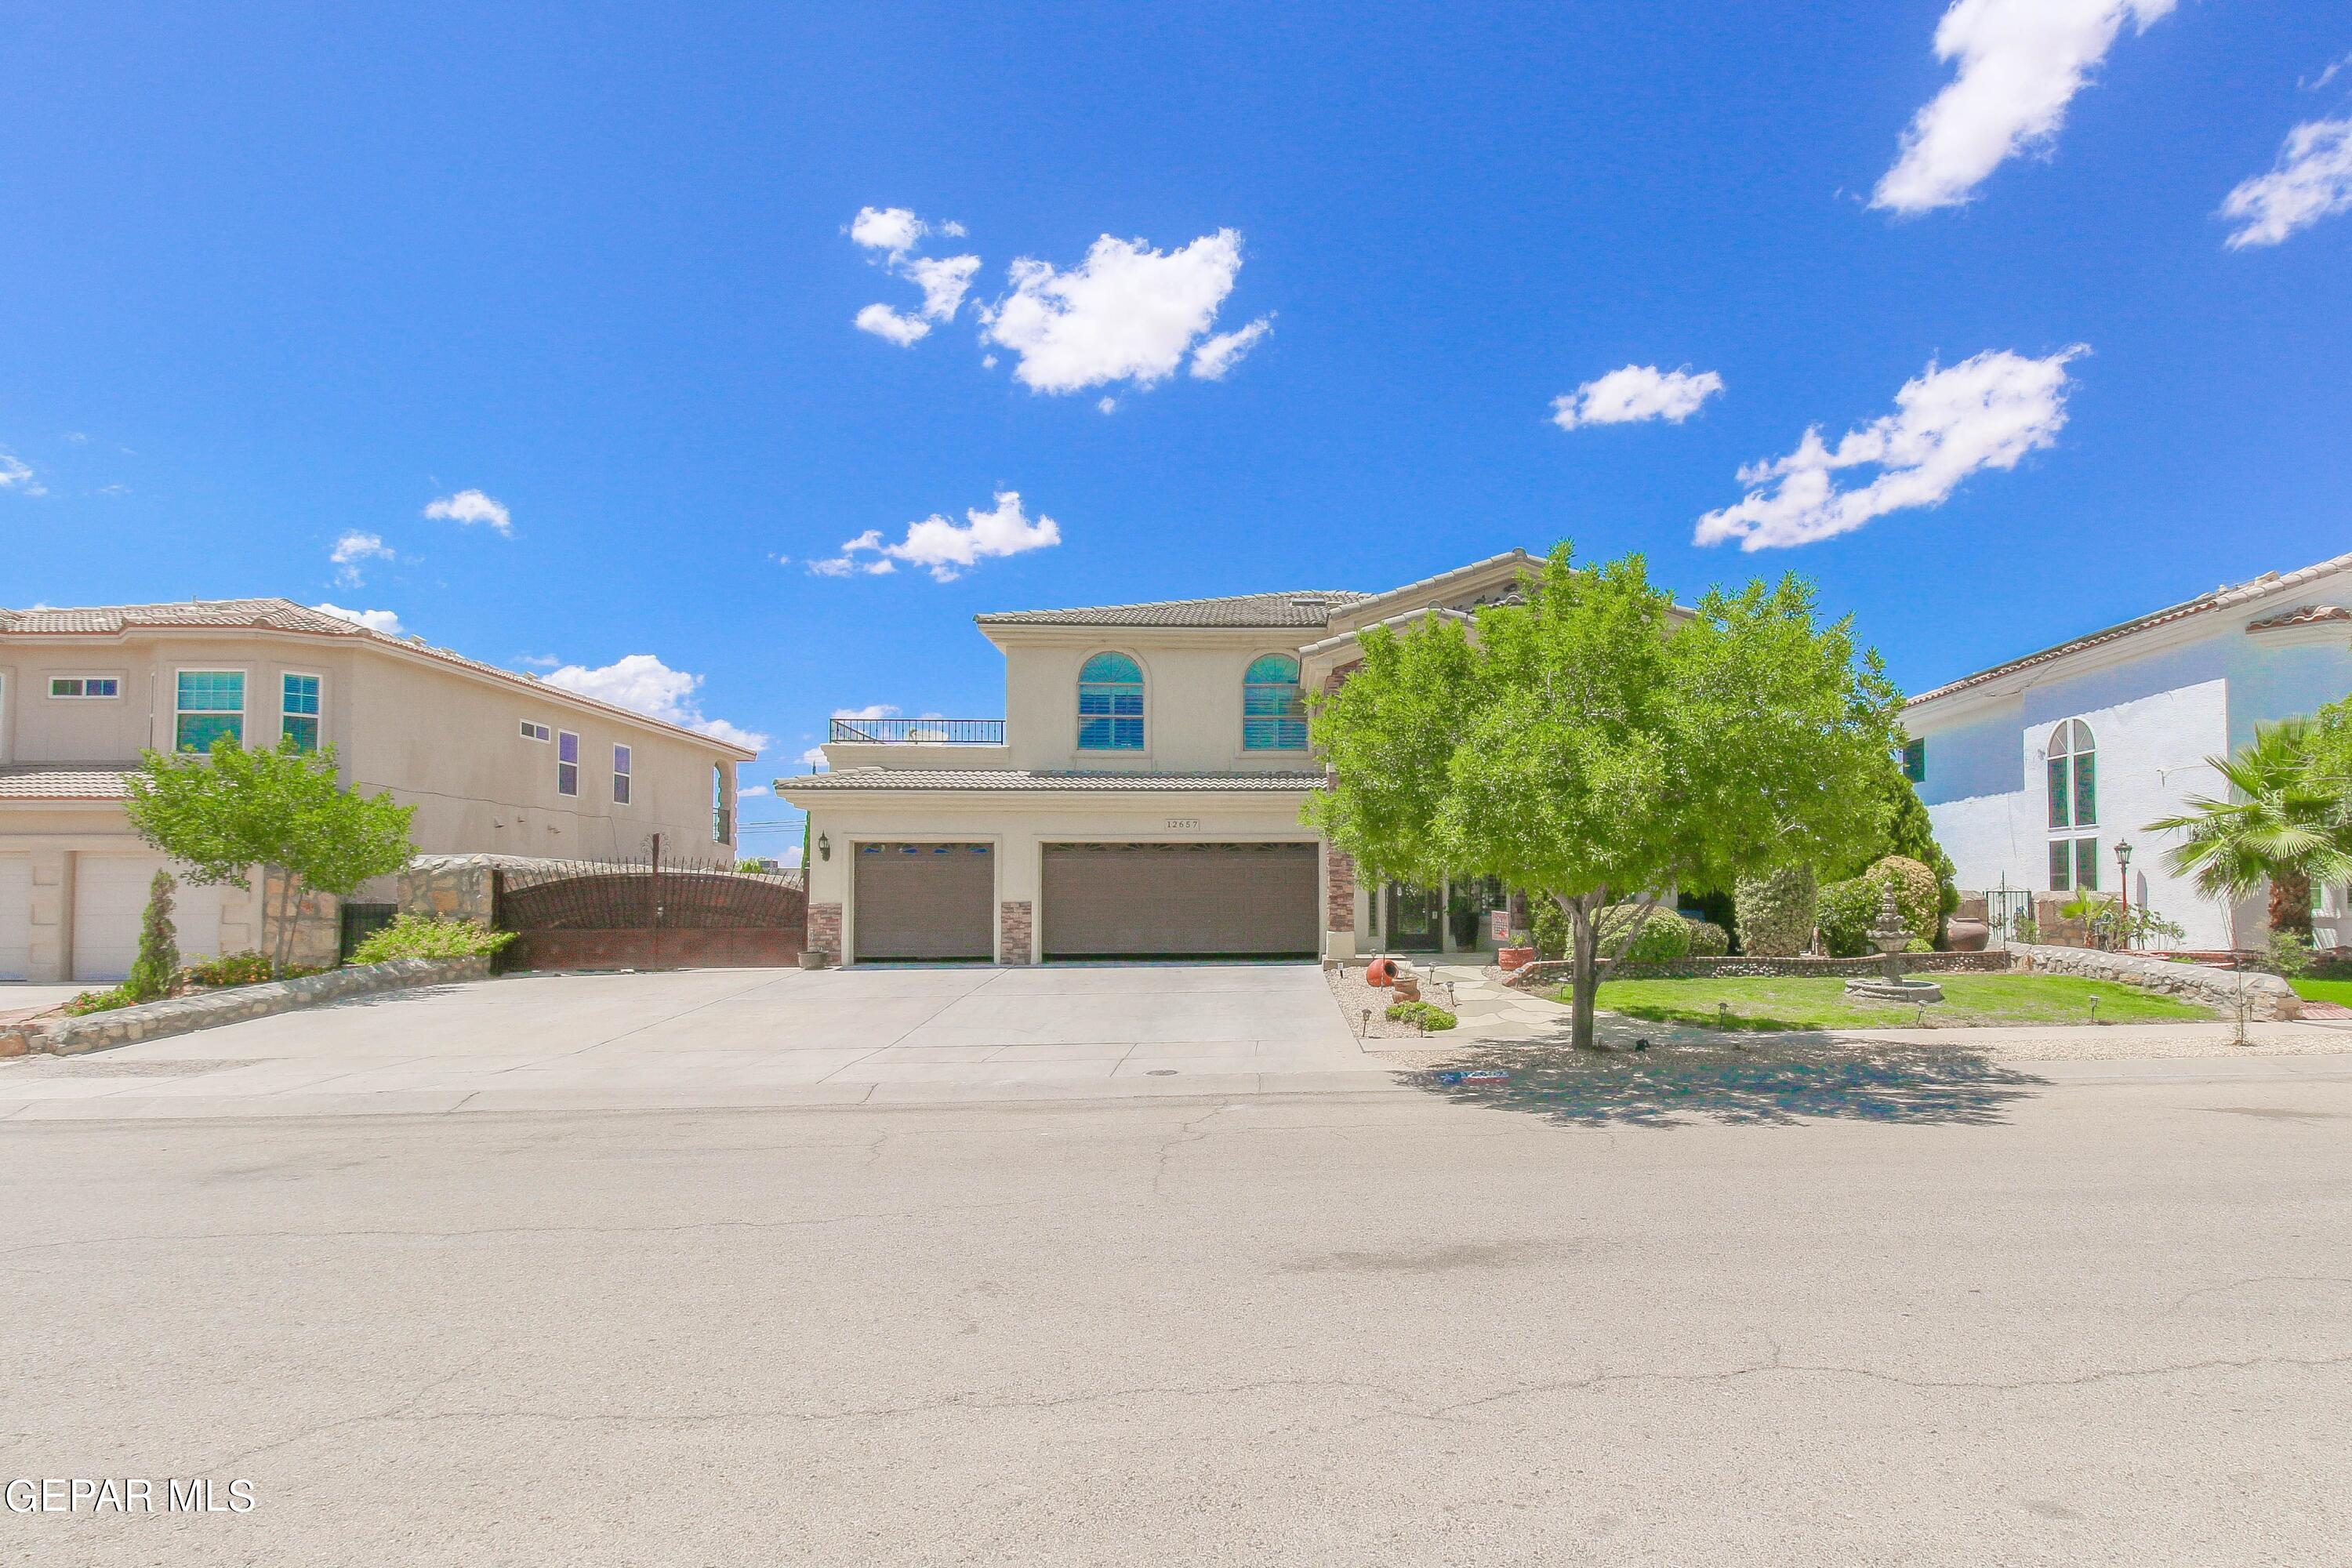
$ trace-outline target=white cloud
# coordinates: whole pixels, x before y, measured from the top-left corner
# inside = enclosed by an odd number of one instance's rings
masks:
[[[747,786],[739,786],[736,793],[739,800],[767,797],[772,794],[771,788],[766,785],[754,784]]]
[[[2173,10],[2178,0],[1955,0],[1937,26],[1934,42],[1938,58],[1958,63],[1955,79],[1918,112],[1904,134],[1898,161],[1878,183],[1871,205],[1906,215],[1962,205],[1997,167],[2013,154],[2049,142],[2062,126],[2067,106],[2105,57],[2126,20],[2143,30]]]
[[[1227,227],[1167,254],[1151,249],[1142,242],[1100,237],[1079,265],[1066,271],[1026,257],[1011,264],[1012,293],[981,311],[986,338],[1019,355],[1013,374],[1034,391],[1064,394],[1125,379],[1148,387],[1175,372],[1188,349],[1211,328],[1242,264],[1242,235]]]
[[[1661,418],[1678,424],[1698,410],[1706,399],[1724,391],[1723,379],[1716,372],[1692,374],[1686,368],[1663,373],[1655,366],[1628,365],[1580,385],[1574,392],[1553,400],[1553,422],[1566,431],[1582,425],[1616,424]]]
[[[1009,556],[1058,544],[1062,538],[1055,521],[1042,514],[1033,521],[1025,516],[1018,491],[996,491],[992,510],[967,509],[965,524],[958,525],[939,513],[909,525],[903,542],[884,546],[878,530],[871,530],[844,545],[845,557],[860,552],[876,552],[887,559],[877,563],[886,567],[892,559],[928,569],[937,582],[951,582],[982,559]]]
[[[825,753],[821,746],[809,748],[801,754],[799,761],[802,765],[816,768],[824,768],[829,766]]]
[[[2222,216],[2243,223],[2226,241],[2231,248],[2273,245],[2321,219],[2352,208],[2352,118],[2308,122],[2296,126],[2286,139],[2273,172],[2243,182],[2230,193],[2221,210]]]
[[[1220,380],[1271,331],[1272,313],[1251,321],[1241,329],[1206,338],[1194,349],[1190,364],[1190,374],[1198,379]]]
[[[0,452],[0,490],[14,489],[24,495],[39,495],[47,493],[29,467],[10,454]]]
[[[2316,77],[2307,81],[2299,81],[2298,86],[2305,90],[2316,91],[2326,88],[2348,67],[2352,67],[2352,55],[2347,55],[2328,64]]]
[[[79,431],[67,431],[62,433],[64,440],[77,444],[85,444],[89,439],[87,433]],[[2324,75],[2319,85],[2324,85],[2327,78]],[[2333,67],[2329,74],[2332,74]]]
[[[478,489],[467,489],[434,500],[424,509],[423,514],[426,519],[454,521],[463,525],[486,524],[502,536],[511,536],[511,520],[509,509]]]
[[[915,282],[924,292],[923,317],[940,322],[954,318],[982,262],[977,255],[961,255],[943,258],[915,258],[906,262],[900,269],[903,276]]]
[[[1115,413],[1118,406],[1117,398],[1107,395],[1098,400],[1097,406],[1099,413],[1107,416]]]
[[[854,325],[858,329],[903,347],[909,346],[930,332],[930,324],[916,316],[899,312],[877,301],[862,308],[854,318]]]
[[[348,609],[328,602],[310,606],[316,611],[388,636],[402,636],[404,629],[395,612],[385,609]]]
[[[1851,531],[1890,511],[1941,504],[1968,477],[1988,468],[2011,469],[2032,450],[2051,446],[2066,421],[2067,363],[2089,350],[2079,343],[2042,359],[2030,359],[2007,351],[1984,353],[1947,369],[1931,364],[1896,394],[1897,412],[1847,433],[1833,450],[1824,445],[1818,426],[1808,428],[1794,454],[1739,469],[1738,481],[1750,489],[1741,502],[1701,518],[1694,542],[1713,545],[1737,537],[1745,552],[1803,544]],[[1862,466],[1880,470],[1867,484],[1841,492],[1832,483],[1834,470]]]
[[[394,552],[385,546],[380,535],[353,531],[344,533],[336,541],[331,552],[331,562],[337,566],[336,581],[345,587],[359,587],[363,582],[362,567],[365,563],[373,559],[394,560]]]
[[[851,239],[862,247],[885,251],[892,260],[908,251],[920,240],[929,228],[909,208],[881,208],[862,206],[847,229]],[[948,232],[961,234],[961,226],[952,226]]]
[[[873,720],[898,716],[902,710],[895,705],[877,703],[856,709],[845,708],[833,710],[830,718],[848,720]]]
[[[841,553],[834,557],[808,561],[807,569],[813,574],[838,577],[857,574],[875,575],[890,574],[896,572],[896,563],[886,556],[864,563],[853,560],[853,553],[862,552],[880,552],[884,549],[879,530],[868,530],[841,545]]]
[[[764,751],[771,737],[742,729],[724,720],[705,718],[695,698],[705,679],[699,675],[670,668],[653,654],[635,654],[597,668],[568,664],[545,677],[547,683],[756,751]]]

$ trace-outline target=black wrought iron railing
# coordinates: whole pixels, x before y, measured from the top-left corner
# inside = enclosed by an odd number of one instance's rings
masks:
[[[1005,742],[1005,720],[1000,719],[887,718],[835,718],[831,721],[828,739],[833,742],[897,744],[1000,745]]]

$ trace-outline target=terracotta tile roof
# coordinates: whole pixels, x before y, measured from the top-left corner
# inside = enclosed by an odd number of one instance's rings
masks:
[[[1958,693],[2088,648],[2121,640],[2148,630],[2194,617],[2239,607],[2290,593],[2315,580],[2352,567],[2352,552],[2283,574],[2273,572],[2235,585],[2225,584],[2197,597],[1999,665],[1911,697],[1907,703],[1915,706]]]
[[[380,633],[281,597],[131,605],[14,610],[0,608],[0,636],[120,636],[134,630],[208,629],[251,629],[349,639],[419,657],[496,679],[558,705],[614,716],[687,738],[749,761],[756,752],[634,710],[623,708],[425,643],[423,638]]]
[[[1320,789],[1326,779],[1321,772],[1237,773],[1113,773],[1109,772],[861,768],[775,780],[778,794],[875,791],[1079,792],[1098,793],[1281,793]]]
[[[979,625],[1056,625],[1153,627],[1318,628],[1328,624],[1331,610],[1371,596],[1349,590],[1303,590],[1293,593],[1275,593],[1066,609],[992,613],[974,617]]]
[[[2335,622],[2352,622],[2352,609],[2332,605],[2306,605],[2291,611],[2249,623],[2246,630],[2252,632],[2288,628]]]
[[[64,763],[0,765],[0,799],[98,801],[128,799],[124,765],[96,763]]]

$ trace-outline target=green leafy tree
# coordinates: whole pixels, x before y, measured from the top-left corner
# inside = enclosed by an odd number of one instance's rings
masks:
[[[2253,741],[2232,757],[2206,759],[2231,788],[2228,797],[2192,797],[2189,812],[2147,824],[2146,831],[2179,833],[2181,840],[2166,850],[2166,864],[2175,874],[2190,876],[2200,895],[2223,902],[2229,910],[2233,947],[2241,946],[2236,928],[2236,906],[2268,883],[2271,929],[2309,939],[2311,884],[2352,876],[2352,846],[2346,839],[2343,790],[2330,780],[2311,724],[2295,721],[2259,729]]]
[[[180,964],[173,918],[176,883],[169,871],[158,870],[152,881],[150,898],[144,910],[137,953],[121,988],[142,1002],[167,995]]]
[[[1811,588],[1795,579],[1707,595],[1686,620],[1648,580],[1641,556],[1579,567],[1563,544],[1524,585],[1524,602],[1480,609],[1474,624],[1433,615],[1402,635],[1378,627],[1363,634],[1363,665],[1315,710],[1312,735],[1336,773],[1331,786],[1310,799],[1305,815],[1375,877],[1416,884],[1488,874],[1553,902],[1568,918],[1575,1043],[1591,1043],[1596,988],[1619,954],[1605,951],[1597,915],[1621,899],[1652,903],[1678,882],[1720,887],[1776,865],[1832,863],[1867,849],[1885,826],[1885,807],[1862,785],[1894,744],[1896,696],[1874,657],[1856,651],[1848,622],[1817,626]]]
[[[296,912],[303,887],[346,898],[368,879],[398,871],[415,855],[407,833],[414,810],[383,793],[367,797],[340,785],[334,747],[306,752],[285,742],[274,750],[245,750],[231,736],[222,736],[207,754],[143,752],[140,769],[127,775],[131,824],[145,841],[185,866],[187,880],[250,889],[249,873],[257,865],[283,873],[264,882],[274,890],[278,939],[272,963],[282,970],[290,960]]]

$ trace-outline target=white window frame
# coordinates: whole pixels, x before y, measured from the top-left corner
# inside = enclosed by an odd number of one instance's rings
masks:
[[[47,696],[53,700],[83,701],[121,700],[121,676],[115,674],[76,673],[72,674],[51,674],[46,678],[48,683]],[[88,691],[62,692],[56,689],[58,683],[65,681],[78,681],[86,684],[93,679],[112,682],[116,690],[106,693],[92,693]]]
[[[614,754],[613,779],[613,800],[615,805],[625,805],[633,804],[633,746],[614,742],[613,748]]]
[[[170,741],[172,754],[179,753],[179,720],[185,715],[220,715],[230,711],[222,710],[182,710],[178,703],[180,678],[185,674],[237,674],[241,680],[242,702],[236,713],[237,720],[237,739],[241,747],[246,743],[251,712],[254,682],[252,666],[204,665],[173,668],[173,705],[169,713],[173,731]]]
[[[519,720],[519,737],[538,743],[549,743],[551,740],[551,730],[547,724],[526,720]]]
[[[310,719],[317,727],[317,734],[312,752],[322,749],[326,742],[323,720],[327,700],[327,680],[322,672],[289,668],[278,671],[279,702],[278,711],[279,721],[278,740],[281,744],[286,736],[288,719]],[[286,680],[290,678],[317,681],[319,711],[310,714],[296,714],[287,709]]]
[[[580,735],[576,732],[558,730],[556,744],[556,790],[559,796],[576,799],[579,795]],[[563,759],[563,742],[566,739],[572,742],[572,758],[568,762]],[[571,770],[568,789],[564,772],[567,768]]]
[[[731,847],[736,837],[734,780],[729,764],[713,763],[713,837],[716,843]]]

